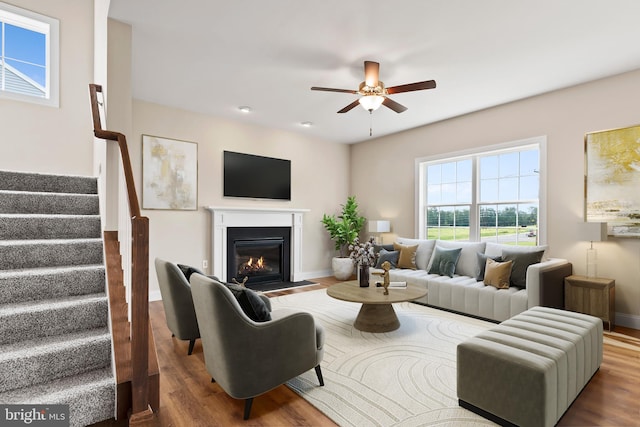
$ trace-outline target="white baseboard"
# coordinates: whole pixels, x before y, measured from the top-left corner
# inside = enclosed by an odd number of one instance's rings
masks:
[[[330,269],[326,270],[323,270],[307,272],[302,272],[297,275],[296,274],[295,280],[297,281],[308,280],[316,278],[326,277],[333,276],[333,271]]]
[[[617,325],[640,330],[640,316],[622,313],[616,313],[615,318],[615,324]]]
[[[158,301],[162,300],[161,294],[159,290],[154,290],[156,291],[149,291],[149,301]]]

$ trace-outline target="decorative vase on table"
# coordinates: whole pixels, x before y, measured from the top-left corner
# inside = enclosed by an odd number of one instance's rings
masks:
[[[369,265],[365,264],[360,264],[359,267],[359,286],[362,287],[368,287],[369,285]]]
[[[377,255],[374,250],[374,244],[372,238],[362,244],[357,237],[352,244],[349,245],[350,254],[350,258],[356,262],[358,266],[358,279],[360,287],[369,287],[369,267],[375,265]]]

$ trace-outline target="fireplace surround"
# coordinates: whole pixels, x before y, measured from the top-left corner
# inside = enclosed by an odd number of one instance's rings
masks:
[[[245,227],[253,228],[258,227],[270,228],[275,227],[290,228],[290,240],[288,249],[290,266],[290,276],[289,281],[293,282],[302,280],[302,242],[304,213],[309,211],[308,209],[233,207],[219,207],[211,206],[205,208],[211,212],[211,258],[212,274],[225,281],[230,281],[234,275],[229,269],[228,234],[230,229]]]

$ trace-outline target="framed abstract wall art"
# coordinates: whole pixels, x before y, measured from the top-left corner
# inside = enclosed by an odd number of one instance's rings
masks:
[[[640,125],[631,127],[589,133],[585,134],[585,221],[590,222],[606,222],[608,226],[608,235],[618,237],[640,237]]]
[[[142,135],[142,144],[143,183],[142,200],[142,209],[197,210],[197,176],[198,172],[197,161],[197,143],[183,141],[147,135]]]

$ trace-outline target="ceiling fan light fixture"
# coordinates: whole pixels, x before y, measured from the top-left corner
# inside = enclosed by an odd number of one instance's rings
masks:
[[[363,108],[369,112],[377,110],[382,104],[385,98],[384,96],[375,95],[366,95],[361,97],[358,101]]]

